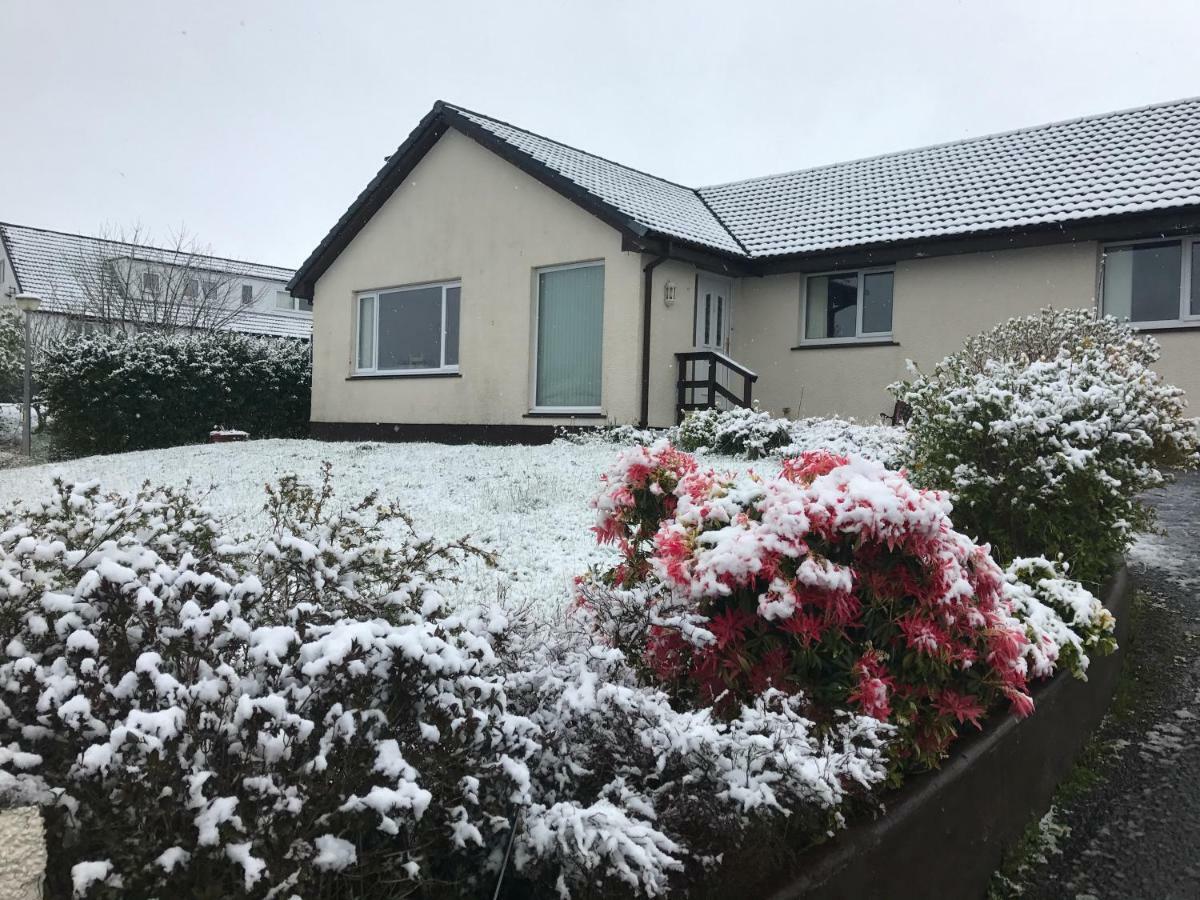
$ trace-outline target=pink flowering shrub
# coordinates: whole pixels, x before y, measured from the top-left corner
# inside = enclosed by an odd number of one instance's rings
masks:
[[[935,765],[963,725],[977,726],[989,711],[1005,705],[1022,717],[1034,709],[1028,686],[1031,642],[1008,606],[1006,577],[988,552],[952,527],[946,495],[913,487],[904,475],[873,462],[817,451],[784,461],[780,477],[734,476],[701,470],[692,458],[663,442],[623,453],[595,501],[598,539],[616,543],[622,558],[612,569],[580,584],[580,603],[598,626],[642,665],[644,675],[665,685],[680,702],[733,708],[768,689],[805,695],[816,719],[847,707],[897,726],[896,755],[906,765]]]

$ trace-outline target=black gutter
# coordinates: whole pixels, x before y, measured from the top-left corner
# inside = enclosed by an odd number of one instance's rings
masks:
[[[659,255],[643,267],[644,279],[643,291],[641,385],[639,427],[646,428],[648,424],[651,356],[651,332],[653,277],[654,269],[669,258],[670,245],[669,241],[663,255]]]

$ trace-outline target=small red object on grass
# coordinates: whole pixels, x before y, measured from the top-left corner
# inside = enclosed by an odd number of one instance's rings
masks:
[[[233,429],[220,428],[209,432],[209,443],[219,443],[245,441],[249,439],[249,434],[244,431]]]

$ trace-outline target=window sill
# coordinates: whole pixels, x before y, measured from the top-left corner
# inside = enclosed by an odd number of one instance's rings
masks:
[[[462,374],[458,371],[448,371],[444,372],[389,373],[379,374],[354,374],[346,377],[345,381],[357,381],[399,379],[444,378],[461,378]]]
[[[1181,322],[1177,324],[1168,324],[1158,323],[1141,326],[1135,323],[1130,323],[1134,330],[1140,333],[1164,333],[1176,331],[1193,331],[1200,330],[1200,322]]]
[[[821,342],[820,341],[804,342],[791,348],[794,351],[834,349],[850,349],[867,347],[900,346],[899,342],[889,338],[877,339],[852,340]]]
[[[523,414],[523,418],[546,418],[569,419],[608,419],[606,412],[574,412],[564,411],[560,412],[538,410],[540,411],[531,411]]]

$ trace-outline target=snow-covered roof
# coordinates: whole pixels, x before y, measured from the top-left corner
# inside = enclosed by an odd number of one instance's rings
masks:
[[[185,254],[154,247],[5,223],[0,223],[0,233],[10,264],[22,291],[38,294],[43,300],[43,310],[50,313],[79,314],[86,310],[88,303],[79,275],[101,259],[132,259],[160,265],[171,265],[186,257],[187,267],[202,271],[209,271],[233,278],[248,278],[276,283],[282,288],[295,272],[291,269],[206,255]],[[311,315],[285,311],[273,312],[239,309],[227,327],[231,330],[252,334],[300,338],[311,338]]]
[[[882,243],[1060,223],[1200,204],[1200,97],[787,173],[699,189],[700,194],[755,257],[822,251]]]
[[[618,209],[650,230],[703,246],[740,255],[742,248],[694,190],[558,142],[487,116],[448,104],[447,108],[454,110],[540,163],[565,177],[598,199]]]
[[[439,101],[343,215],[298,271],[290,287],[300,296],[311,297],[316,280],[447,128],[457,128],[634,238],[667,238],[740,262],[892,244],[1061,225],[1130,214],[1200,206],[1200,98],[1193,98],[787,173],[693,189],[633,169],[482,114]]]

